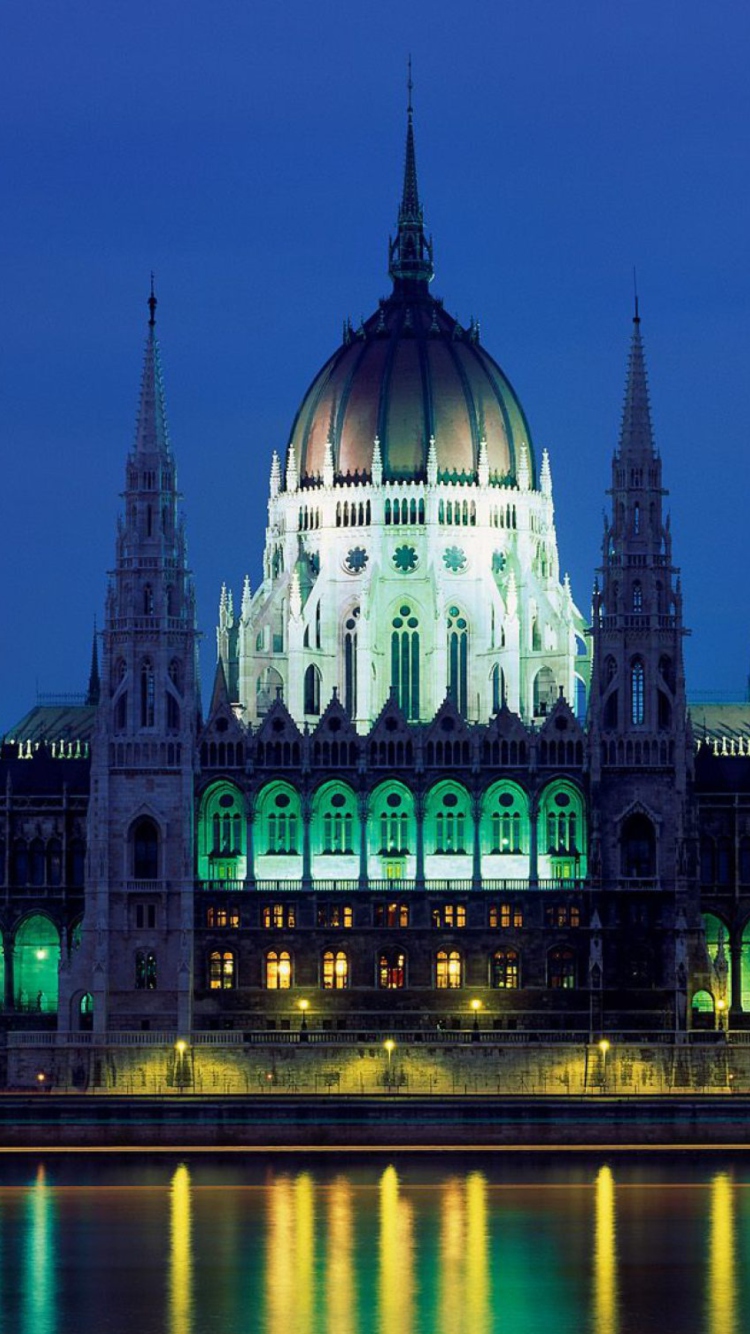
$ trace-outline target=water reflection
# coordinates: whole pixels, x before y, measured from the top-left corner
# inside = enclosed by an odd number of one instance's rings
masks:
[[[170,1334],[192,1334],[192,1274],[191,1219],[192,1206],[190,1172],[185,1164],[181,1164],[175,1169],[170,1188],[170,1245],[169,1294]]]
[[[708,1275],[708,1334],[736,1334],[735,1220],[734,1216],[735,1202],[733,1181],[725,1171],[715,1174],[711,1188],[710,1233]]]
[[[445,1184],[442,1191],[439,1278],[440,1298],[437,1327],[448,1334],[469,1329],[474,1334],[485,1334],[489,1329],[489,1301],[486,1181],[481,1173],[473,1172],[464,1179],[451,1177]]]
[[[596,1178],[595,1191],[594,1261],[592,1326],[596,1334],[619,1334],[618,1307],[617,1241],[615,1207],[615,1186],[611,1169],[606,1165],[601,1167]]]
[[[35,1183],[29,1192],[26,1204],[27,1223],[24,1253],[24,1276],[21,1321],[23,1334],[53,1334],[57,1327],[55,1277],[55,1214],[53,1196],[47,1184],[45,1168],[40,1165],[37,1171]]]
[[[358,1323],[356,1314],[357,1292],[354,1276],[354,1200],[351,1184],[343,1176],[334,1181],[328,1195],[327,1220],[328,1238],[326,1276],[326,1328],[329,1334],[339,1334],[344,1330],[351,1334],[357,1334]]]
[[[401,1334],[412,1334],[414,1315],[414,1216],[411,1204],[401,1196],[399,1178],[394,1166],[390,1166],[383,1172],[380,1182],[379,1302],[378,1306],[380,1334],[392,1334],[395,1329]]]

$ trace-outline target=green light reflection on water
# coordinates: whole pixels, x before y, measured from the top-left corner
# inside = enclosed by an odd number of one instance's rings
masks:
[[[55,1238],[56,1214],[53,1195],[47,1183],[45,1169],[41,1164],[37,1170],[36,1179],[26,1198],[26,1223],[23,1260],[23,1283],[20,1315],[22,1334],[54,1334],[57,1329],[57,1301],[55,1265]]]

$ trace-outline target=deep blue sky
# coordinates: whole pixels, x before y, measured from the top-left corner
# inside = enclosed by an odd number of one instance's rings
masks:
[[[594,0],[380,0],[377,5],[296,0],[281,4],[223,0],[131,0],[125,4],[5,0],[0,17],[0,151],[4,199],[0,222],[5,317],[2,328],[0,542],[0,730],[11,725],[42,692],[85,687],[93,616],[101,618],[127,450],[132,440],[146,322],[149,269],[157,270],[159,325],[172,439],[178,460],[204,641],[204,687],[210,686],[217,598],[222,578],[239,590],[245,571],[258,584],[271,449],[283,450],[298,402],[315,371],[339,342],[343,317],[367,315],[388,288],[386,241],[394,222],[402,172],[406,54],[413,52],[419,182],[436,252],[436,291],[459,319],[480,318],[483,341],[512,379],[528,414],[536,446],[551,452],[561,559],[580,607],[587,612],[621,407],[636,264],[657,436],[671,498],[675,556],[683,571],[689,690],[743,693],[750,659],[747,535],[750,504],[750,180],[750,8],[745,0],[632,0],[620,5]]]

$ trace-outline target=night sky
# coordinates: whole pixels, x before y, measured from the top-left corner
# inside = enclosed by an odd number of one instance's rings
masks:
[[[413,53],[418,169],[426,222],[435,239],[436,293],[463,323],[479,318],[483,342],[512,381],[525,407],[537,451],[550,449],[561,562],[580,608],[588,615],[612,450],[617,441],[637,267],[655,429],[670,493],[675,558],[683,572],[689,693],[743,697],[750,658],[747,538],[750,507],[750,261],[750,6],[743,2],[555,0],[409,0],[354,3],[131,0],[126,4],[5,0],[0,17],[0,229],[5,315],[2,328],[0,542],[0,731],[10,727],[42,693],[85,689],[94,616],[101,620],[127,452],[132,442],[146,326],[149,271],[154,268],[167,403],[197,585],[205,695],[213,672],[217,599],[223,578],[239,593],[245,571],[258,584],[271,450],[284,450],[299,399],[339,340],[346,315],[357,324],[387,291],[387,239],[394,226],[402,175],[407,54]]]

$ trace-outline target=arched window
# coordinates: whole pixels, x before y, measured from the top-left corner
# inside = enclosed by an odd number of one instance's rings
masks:
[[[529,838],[528,797],[520,788],[511,783],[501,783],[490,788],[485,794],[482,801],[482,851],[492,855],[522,854],[528,852]]]
[[[425,810],[426,850],[438,854],[462,854],[471,849],[471,811],[469,794],[461,785],[451,783],[439,785],[428,793]]]
[[[640,504],[636,502],[633,509],[633,535],[639,535],[640,531]]]
[[[519,955],[517,951],[512,949],[494,951],[491,962],[491,982],[494,989],[518,989],[520,982],[520,974]]]
[[[265,959],[265,988],[271,990],[285,990],[291,988],[292,976],[291,954],[287,951],[273,951],[267,952]]]
[[[269,855],[292,854],[297,855],[301,822],[299,803],[299,798],[284,787],[268,793],[263,802],[263,812],[265,819],[265,847],[262,840],[260,846],[262,851]]]
[[[116,732],[124,732],[127,727],[127,690],[121,687],[127,673],[126,662],[122,659],[118,659],[115,668],[114,674],[113,693],[117,694],[114,710],[114,728]]]
[[[499,712],[503,706],[505,699],[505,683],[503,670],[497,662],[492,669],[491,677],[492,699],[492,713],[495,714]]]
[[[304,680],[304,710],[305,714],[317,716],[320,714],[321,678],[320,670],[312,664],[306,668]]]
[[[28,881],[28,849],[25,840],[17,839],[13,844],[11,864],[11,883],[16,886],[25,886]]]
[[[396,700],[407,718],[411,720],[418,720],[420,713],[420,646],[418,617],[414,613],[409,605],[403,604],[392,622],[391,647],[391,684]]]
[[[552,989],[574,989],[576,985],[576,967],[574,951],[568,947],[556,947],[549,951],[547,958],[547,986]]]
[[[60,953],[60,939],[58,931],[51,919],[44,914],[36,913],[24,919],[16,933],[13,953],[14,1001],[17,1009],[42,1013],[55,1012],[57,1008]]]
[[[29,881],[32,886],[37,887],[44,885],[45,873],[45,852],[43,843],[40,839],[36,839],[30,844],[29,867]]]
[[[533,711],[535,716],[546,715],[554,706],[556,695],[556,685],[554,675],[548,667],[544,667],[535,675],[533,689]]]
[[[635,726],[643,725],[645,718],[645,670],[642,660],[637,658],[633,662],[631,666],[631,721]]]
[[[539,874],[558,880],[574,879],[585,875],[587,838],[584,800],[581,792],[573,783],[555,780],[543,789],[539,808],[538,831]]]
[[[137,880],[157,880],[159,873],[158,859],[159,845],[159,835],[157,827],[152,819],[145,817],[137,821],[132,830],[132,853],[133,877]]]
[[[141,990],[155,990],[157,986],[157,964],[156,955],[149,951],[137,951],[135,958],[135,988]]]
[[[436,956],[436,985],[438,989],[460,989],[463,984],[463,961],[460,952],[455,950],[451,951],[439,950]]]
[[[269,710],[277,698],[283,698],[283,680],[279,672],[274,667],[267,667],[259,675],[256,682],[256,712],[258,717],[263,717]]]
[[[344,621],[344,708],[351,718],[355,718],[357,714],[358,683],[357,678],[357,645],[360,608],[356,605]]]
[[[143,612],[144,616],[151,616],[154,612],[154,599],[152,584],[148,583],[144,585],[143,594]],[[149,523],[151,511],[149,506]]]
[[[347,954],[343,951],[335,951],[328,950],[323,954],[322,969],[322,989],[347,989],[349,985],[349,962]]]
[[[633,582],[632,591],[632,608],[634,612],[639,613],[643,611],[643,591],[641,582],[637,580]]]
[[[227,950],[223,951],[213,951],[209,956],[209,990],[233,990],[235,986],[236,976],[235,955],[233,951]]]
[[[448,670],[448,696],[464,717],[467,711],[468,685],[468,622],[457,606],[451,606],[448,611],[447,626]]]
[[[155,724],[155,681],[153,663],[148,657],[141,663],[141,677],[140,681],[141,695],[141,727],[153,728]]]
[[[62,845],[59,839],[51,838],[47,845],[47,882],[50,886],[55,887],[59,886],[62,882]]]
[[[405,985],[405,954],[400,951],[385,951],[379,956],[378,969],[378,984],[381,989],[402,989]]]
[[[622,875],[628,878],[653,879],[656,874],[656,839],[653,823],[645,814],[638,812],[628,817],[623,824],[621,836],[621,853]]]
[[[178,731],[180,726],[180,707],[176,696],[181,693],[182,684],[181,677],[181,667],[178,659],[173,659],[169,666],[169,679],[173,689],[166,692],[166,720],[167,730],[173,732]]]
[[[355,849],[355,824],[358,829],[356,798],[354,792],[344,784],[325,784],[316,794],[313,806],[312,828],[315,851],[324,855],[353,854]]]

